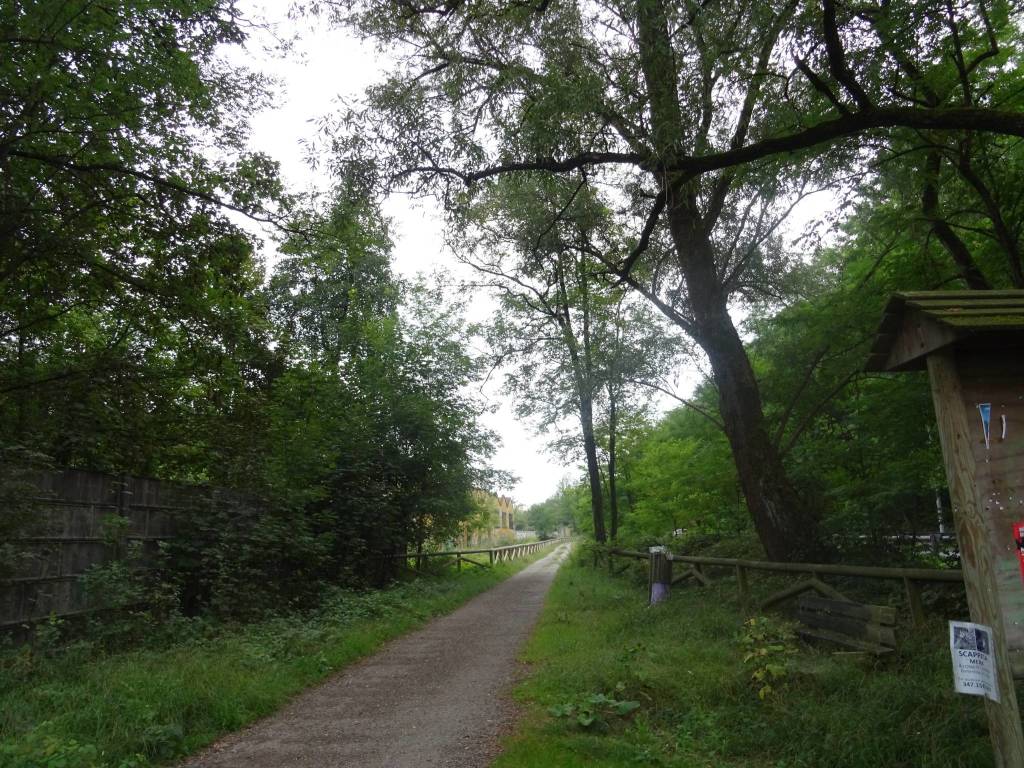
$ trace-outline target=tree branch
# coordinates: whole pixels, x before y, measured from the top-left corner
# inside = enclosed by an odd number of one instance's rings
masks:
[[[281,223],[281,219],[277,217],[262,216],[246,208],[230,203],[215,195],[154,174],[115,163],[80,163],[67,158],[22,150],[13,149],[8,151],[8,156],[37,161],[55,168],[78,173],[108,173],[131,177],[214,205],[229,210],[239,213],[254,221],[269,224],[289,233],[295,234],[298,232]]]
[[[847,65],[841,39],[839,35],[835,4],[834,0],[822,0],[823,18],[823,34],[830,72],[836,81],[840,83],[853,98],[857,105],[863,110],[871,108],[871,101],[867,94]]]
[[[717,427],[720,431],[725,432],[724,424],[705,409],[691,401],[681,397],[675,393],[655,383],[647,381],[625,378],[624,380],[635,385],[647,387],[663,393],[667,395],[700,415]]]
[[[667,196],[664,188],[659,191],[643,228],[639,239],[637,243],[620,266],[615,269],[615,274],[625,281],[637,261],[649,246],[650,240],[666,204]]]

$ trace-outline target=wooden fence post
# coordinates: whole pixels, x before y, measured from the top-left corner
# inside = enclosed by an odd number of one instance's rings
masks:
[[[749,587],[746,568],[742,566],[736,566],[736,575],[739,594],[744,608],[749,604],[750,596]]]
[[[668,556],[667,548],[663,546],[649,547],[649,580],[650,592],[649,605],[654,605],[666,599],[669,595],[672,578],[672,563]]]
[[[131,480],[127,473],[122,473],[120,476],[116,501],[117,515],[126,522],[125,527],[118,530],[115,546],[115,557],[119,560],[125,559],[128,553],[127,540],[130,529],[129,521],[131,513],[130,509],[132,493],[129,489]]]
[[[702,565],[698,563],[694,563],[691,570],[693,571],[695,580],[702,586],[707,586],[710,584],[710,580],[705,573]]]
[[[921,598],[920,585],[912,579],[908,578],[904,578],[904,585],[914,628],[924,627],[925,621],[925,616]]]
[[[494,564],[495,557],[494,553],[494,549],[490,549],[491,550],[488,550],[489,559],[489,563],[492,567]]]

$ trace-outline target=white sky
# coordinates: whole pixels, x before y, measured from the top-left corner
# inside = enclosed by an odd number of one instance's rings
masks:
[[[262,2],[258,0],[241,0],[240,7],[251,20],[263,19],[278,26],[279,36],[299,35],[294,48],[286,57],[266,55],[255,38],[245,57],[229,51],[228,58],[275,77],[281,84],[275,108],[256,115],[252,121],[251,147],[274,157],[281,165],[284,178],[290,189],[327,188],[330,181],[323,162],[314,170],[307,162],[307,145],[317,136],[316,120],[336,109],[339,99],[354,99],[386,72],[387,62],[370,46],[323,22],[311,29],[308,23],[287,20],[287,2]],[[501,398],[496,381],[485,390],[487,396],[500,405],[496,413],[484,415],[484,424],[501,435],[503,442],[493,459],[494,467],[512,472],[520,479],[510,493],[517,502],[527,506],[553,495],[561,478],[578,474],[576,469],[544,451],[544,438],[533,435],[531,429],[515,420],[509,403]],[[395,243],[393,266],[398,273],[409,278],[419,272],[430,273],[442,267],[460,277],[469,277],[443,245],[443,222],[436,204],[395,195],[384,203],[384,212],[392,220],[392,233]],[[472,298],[469,313],[475,321],[493,311],[494,302],[484,294]]]

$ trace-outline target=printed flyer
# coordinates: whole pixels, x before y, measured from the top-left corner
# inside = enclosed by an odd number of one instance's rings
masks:
[[[990,627],[976,623],[950,621],[950,643],[953,665],[955,690],[961,693],[984,696],[996,702],[1000,701],[998,686],[995,671],[995,662],[992,644],[992,631]]]

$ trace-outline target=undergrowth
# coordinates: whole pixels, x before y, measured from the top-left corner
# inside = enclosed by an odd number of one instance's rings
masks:
[[[631,571],[613,577],[605,567],[595,569],[583,550],[558,573],[537,630],[523,655],[533,670],[516,694],[529,705],[524,725],[509,740],[494,768],[660,765],[669,768],[984,768],[993,764],[982,700],[953,693],[944,618],[936,615],[923,630],[898,627],[899,651],[887,658],[833,653],[838,649],[797,644],[786,621],[776,617],[756,617],[741,608],[732,579],[717,580],[709,587],[675,586],[667,603],[647,608],[643,573]],[[606,728],[583,727],[565,711],[566,703],[613,695],[616,700],[639,702],[625,717],[604,717]],[[780,586],[767,579],[752,588],[766,591]]]
[[[377,591],[332,590],[325,596],[318,611],[281,616],[248,625],[229,625],[179,617],[144,635],[146,639],[129,650],[111,650],[107,634],[62,645],[59,620],[37,630],[35,644],[0,652],[0,768],[142,768],[175,760],[275,710],[295,694],[378,648],[382,643],[452,609],[524,567],[534,558],[526,558],[487,569],[446,570]]]

